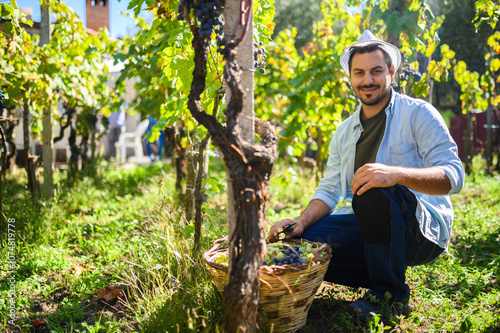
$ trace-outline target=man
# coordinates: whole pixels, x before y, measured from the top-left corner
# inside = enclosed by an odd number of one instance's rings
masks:
[[[464,171],[454,143],[444,121],[436,109],[427,102],[396,93],[391,86],[402,57],[396,47],[377,38],[369,31],[365,31],[358,41],[344,50],[340,60],[344,71],[349,75],[353,91],[360,101],[359,109],[338,127],[332,138],[326,173],[308,205],[298,219],[285,219],[272,226],[268,235],[270,240],[277,240],[277,230],[292,222],[295,228],[286,238],[297,237],[330,244],[333,256],[324,280],[344,285],[369,289],[364,298],[349,305],[348,312],[366,321],[377,313],[407,313],[410,291],[405,282],[405,273],[407,266],[422,264],[434,259],[447,248],[451,233],[454,212],[448,195],[461,192],[464,181]],[[335,210],[342,199],[353,204]]]

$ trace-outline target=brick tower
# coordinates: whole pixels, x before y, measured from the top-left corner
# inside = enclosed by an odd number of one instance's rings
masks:
[[[97,31],[102,27],[107,27],[109,31],[109,0],[86,0],[86,24],[87,28]]]

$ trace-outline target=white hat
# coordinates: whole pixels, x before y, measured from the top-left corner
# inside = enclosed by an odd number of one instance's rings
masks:
[[[345,73],[349,74],[349,59],[351,55],[352,51],[352,47],[361,46],[366,46],[370,44],[376,44],[380,45],[381,49],[388,53],[391,59],[396,71],[399,67],[401,62],[401,54],[398,48],[395,46],[382,40],[374,35],[371,31],[365,30],[357,42],[345,48],[340,58],[340,62],[343,69]]]

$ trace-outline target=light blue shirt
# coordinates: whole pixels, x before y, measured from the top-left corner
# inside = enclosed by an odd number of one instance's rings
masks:
[[[462,163],[458,156],[457,147],[451,136],[444,120],[437,110],[427,102],[399,94],[392,90],[391,100],[385,112],[387,116],[385,132],[376,157],[376,162],[388,165],[419,168],[433,167],[439,167],[445,172],[451,182],[451,189],[447,195],[441,196],[433,196],[420,193],[412,190],[418,200],[416,215],[422,232],[425,237],[441,247],[446,248],[450,240],[453,221],[453,209],[449,195],[459,193],[464,185],[464,171]],[[354,176],[354,165],[356,149],[356,144],[363,130],[360,120],[360,106],[357,111],[341,124],[334,134],[330,143],[330,149],[326,172],[311,200],[318,199],[326,203],[330,208],[330,213],[339,214],[353,213],[351,206],[347,205],[335,210],[342,198],[348,203],[352,202],[351,182]]]
[[[125,126],[126,117],[125,112],[126,105],[122,104],[117,112],[111,112],[110,116],[108,118],[110,128],[120,128],[124,126]]]

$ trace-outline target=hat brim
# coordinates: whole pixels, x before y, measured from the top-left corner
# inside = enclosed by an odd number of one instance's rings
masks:
[[[378,44],[386,52],[387,52],[391,59],[396,71],[397,71],[401,63],[401,54],[398,48],[391,44],[380,40],[375,40],[371,39],[373,40],[368,40],[357,42],[345,48],[340,58],[340,63],[345,73],[349,74],[349,59],[352,53],[352,47],[365,46],[372,44]]]

